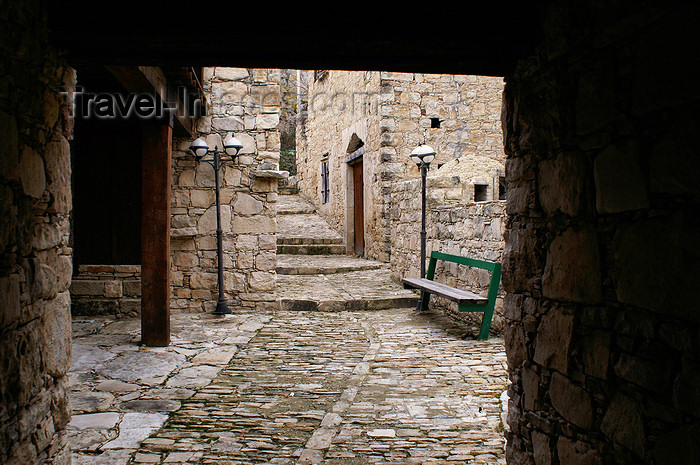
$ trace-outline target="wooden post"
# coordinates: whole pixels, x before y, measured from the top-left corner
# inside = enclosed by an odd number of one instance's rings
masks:
[[[141,317],[142,344],[150,346],[168,346],[170,342],[170,219],[171,188],[172,127],[167,124],[144,124],[143,135],[142,184],[142,224]]]

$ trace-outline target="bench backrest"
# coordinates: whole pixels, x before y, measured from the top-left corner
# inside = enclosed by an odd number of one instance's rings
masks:
[[[491,272],[491,278],[487,297],[489,301],[489,305],[493,305],[497,296],[501,275],[501,263],[487,261],[458,256],[436,251],[432,251],[428,268],[426,272],[426,278],[432,280],[434,279],[437,260],[441,260],[478,268],[485,269]]]

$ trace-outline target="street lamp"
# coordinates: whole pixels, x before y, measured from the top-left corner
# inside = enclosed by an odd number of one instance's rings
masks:
[[[419,145],[410,155],[410,157],[420,169],[421,173],[422,187],[422,210],[421,245],[421,256],[420,260],[421,278],[425,277],[426,242],[426,183],[427,171],[431,162],[434,160],[436,153],[429,145]]]
[[[415,148],[409,156],[414,161],[421,171],[422,189],[422,197],[421,234],[420,265],[420,277],[425,279],[426,245],[426,178],[430,163],[434,160],[436,153],[433,148],[424,144]],[[423,307],[424,291],[421,291],[421,299],[416,310],[420,311]]]
[[[218,282],[218,299],[215,311],[213,313],[217,315],[231,314],[225,299],[224,293],[223,270],[223,258],[222,235],[220,212],[220,191],[219,170],[227,160],[221,156],[225,154],[230,156],[233,163],[242,147],[241,141],[229,133],[223,142],[224,151],[219,151],[217,145],[212,151],[203,138],[198,138],[191,144],[190,149],[193,153],[198,164],[201,161],[209,163],[213,167],[215,174],[215,187],[217,230],[216,229],[217,240]],[[210,153],[212,157],[205,157]]]

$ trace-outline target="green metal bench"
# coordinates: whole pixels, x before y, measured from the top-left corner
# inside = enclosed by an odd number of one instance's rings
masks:
[[[483,312],[482,321],[478,340],[484,340],[488,338],[501,276],[501,264],[442,253],[434,250],[431,254],[428,269],[426,273],[426,278],[403,278],[403,284],[405,288],[412,288],[421,290],[421,300],[419,306],[420,310],[427,310],[431,293],[456,302],[460,312]],[[487,270],[491,272],[491,277],[487,297],[484,297],[469,291],[448,286],[444,284],[434,281],[436,267],[438,259]]]

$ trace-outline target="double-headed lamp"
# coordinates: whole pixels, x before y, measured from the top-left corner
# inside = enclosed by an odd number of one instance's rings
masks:
[[[427,165],[431,163],[434,160],[436,153],[433,148],[427,145],[420,145],[414,149],[410,155],[411,159],[419,166],[423,163]]]

